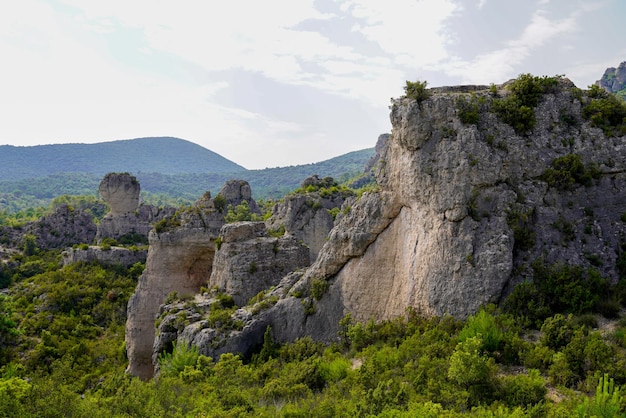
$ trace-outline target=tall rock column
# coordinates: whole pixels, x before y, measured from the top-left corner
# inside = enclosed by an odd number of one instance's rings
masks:
[[[211,200],[203,199],[194,206],[170,218],[166,218],[149,233],[149,250],[145,270],[139,279],[137,287],[128,304],[128,317],[126,327],[126,345],[129,362],[127,372],[143,379],[150,379],[153,375],[152,350],[155,337],[155,319],[161,304],[165,302],[168,294],[175,292],[180,295],[191,295],[199,292],[201,287],[207,284],[211,275],[216,239],[224,222],[223,215],[216,211]]]

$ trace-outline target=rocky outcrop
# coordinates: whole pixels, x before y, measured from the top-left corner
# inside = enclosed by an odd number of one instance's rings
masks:
[[[127,173],[109,173],[102,180],[99,187],[99,192],[101,196],[109,206],[110,210],[99,223],[96,236],[96,242],[101,243],[103,239],[108,238],[125,241],[129,244],[146,243],[149,231],[154,223],[174,214],[175,209],[170,207],[160,208],[149,205],[139,205],[140,184],[135,177]]]
[[[233,179],[226,182],[221,189],[218,194],[225,202],[224,208],[227,209],[229,205],[234,207],[241,204],[245,201],[247,202],[252,213],[259,213],[258,207],[255,201],[252,197],[252,193],[250,185],[246,181]]]
[[[180,295],[192,295],[198,293],[203,285],[207,285],[212,270],[213,258],[216,246],[215,241],[224,222],[223,215],[216,211],[211,199],[205,196],[193,206],[161,221],[149,235],[149,250],[145,269],[138,281],[138,285],[128,304],[128,315],[126,327],[126,347],[129,360],[128,373],[145,379],[153,376],[152,349],[155,337],[154,321],[160,306],[166,299],[167,295],[175,292]]]
[[[310,259],[315,261],[321,248],[326,242],[329,233],[333,227],[336,215],[340,212],[339,210],[349,198],[353,197],[354,193],[346,189],[339,189],[336,182],[330,177],[322,179],[315,175],[304,180],[299,191],[288,195],[273,207],[271,216],[267,219],[266,224],[268,230],[273,231],[285,230],[287,234],[294,236],[308,246]]]
[[[375,153],[366,164],[364,170],[363,174],[352,180],[348,185],[349,188],[358,189],[372,185],[376,185],[376,169],[386,149],[390,134],[380,134],[375,147]]]
[[[119,265],[127,267],[131,266],[138,262],[145,262],[147,255],[147,249],[132,249],[114,246],[109,248],[103,248],[99,246],[90,246],[84,249],[80,248],[69,248],[62,253],[63,266],[78,262],[92,262],[96,261],[102,264],[113,265]]]
[[[229,294],[238,306],[245,306],[251,298],[260,292],[278,284],[281,278],[288,273],[300,268],[307,267],[310,263],[308,249],[293,236],[269,237],[263,222],[240,222],[223,226],[220,233],[220,249],[216,252],[213,262],[213,267],[209,283],[209,287],[216,287],[222,292]]]
[[[54,209],[53,213],[44,216],[38,221],[28,224],[19,232],[36,235],[37,239],[37,247],[44,249],[61,248],[83,243],[92,243],[96,234],[96,225],[94,224],[92,215],[86,212],[73,208],[68,205],[62,205]]]
[[[129,214],[134,212],[139,207],[139,201],[140,185],[136,178],[128,173],[109,173],[104,177],[99,186],[99,193],[103,200],[107,202],[110,207],[110,213],[112,216]]]
[[[611,93],[616,93],[621,92],[626,90],[626,61],[620,64],[617,68],[613,67],[607,68],[601,79],[596,82],[596,84]]]
[[[484,86],[432,89],[430,97],[420,103],[406,97],[393,101],[391,116],[393,131],[382,151],[375,171],[381,192],[367,193],[344,209],[313,265],[303,273],[288,276],[265,297],[274,297],[271,306],[257,312],[252,305],[234,313],[243,326],[222,332],[194,321],[176,334],[211,356],[227,350],[246,353],[262,341],[263,330],[271,324],[274,339],[283,342],[305,335],[330,342],[337,337],[338,321],[346,314],[359,321],[388,319],[404,314],[409,307],[424,315],[452,315],[463,318],[473,313],[483,304],[501,301],[515,284],[532,277],[531,262],[540,259],[547,263],[564,262],[598,270],[606,277],[616,280],[615,264],[626,229],[621,217],[626,210],[626,154],[622,138],[607,136],[583,117],[583,107],[589,100],[568,79],[558,79],[555,86],[542,95],[533,111],[536,122],[532,130],[520,133],[501,120],[494,108],[510,94],[508,82],[492,90]],[[462,114],[469,108],[476,112],[473,118]]]

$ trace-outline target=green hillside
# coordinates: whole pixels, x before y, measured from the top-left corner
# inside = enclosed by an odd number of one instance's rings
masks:
[[[140,181],[142,193],[152,195],[164,195],[160,202],[165,203],[170,199],[182,202],[193,202],[208,189],[215,195],[227,180],[235,178],[249,181],[255,198],[280,198],[286,193],[299,187],[303,179],[314,174],[324,177],[330,176],[342,181],[362,173],[364,166],[374,153],[374,149],[370,148],[345,154],[319,163],[259,170],[235,170],[227,172],[180,173],[174,174],[154,171],[160,166],[155,162],[151,168],[137,171],[130,170]],[[9,179],[1,177],[4,181],[0,181],[0,212],[4,210],[10,213],[32,207],[47,206],[53,198],[62,195],[96,195],[98,186],[104,174],[89,172],[76,172],[72,173],[56,173],[38,177],[34,176],[26,179]],[[112,168],[104,172],[129,170],[116,170]]]
[[[21,147],[6,145],[0,146],[0,180],[15,180],[44,177],[60,173],[85,173],[103,175],[109,172],[157,172],[165,174],[192,173],[203,173],[210,172],[217,173],[245,171],[245,168],[229,160],[214,152],[188,141],[170,137],[156,137],[87,144],[62,144]]]

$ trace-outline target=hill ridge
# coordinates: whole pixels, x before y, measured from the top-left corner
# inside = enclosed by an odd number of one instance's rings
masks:
[[[80,143],[62,144],[52,144],[28,146],[0,145],[0,179],[9,180],[43,177],[53,174],[73,172],[88,173],[102,175],[112,171],[129,172],[157,172],[166,174],[202,173],[209,172],[218,173],[247,171],[244,167],[210,150],[190,141],[174,137],[146,137],[102,142],[91,144]]]

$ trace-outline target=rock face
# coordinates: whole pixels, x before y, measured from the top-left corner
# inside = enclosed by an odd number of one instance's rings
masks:
[[[165,218],[174,214],[175,208],[170,207],[160,208],[150,205],[141,205],[136,210],[131,213],[119,214],[114,214],[110,212],[101,220],[97,227],[96,242],[101,243],[104,238],[111,238],[122,241],[126,240],[130,243],[145,243],[153,224]]]
[[[235,206],[240,205],[243,201],[247,202],[252,212],[259,213],[258,207],[252,196],[251,186],[246,181],[233,179],[226,182],[218,194],[220,196],[225,200],[226,208],[230,205]]]
[[[611,93],[617,93],[626,89],[626,61],[620,64],[617,68],[611,67],[612,68],[607,68],[603,76],[600,80],[595,83]]]
[[[160,306],[165,300],[168,294],[175,292],[180,295],[198,294],[201,286],[208,284],[212,269],[213,257],[215,250],[215,241],[224,222],[223,216],[215,210],[211,200],[201,200],[194,206],[174,217],[166,219],[170,222],[150,232],[149,239],[149,250],[145,270],[139,279],[137,289],[128,302],[128,317],[126,327],[126,342],[129,361],[128,373],[143,378],[149,378],[153,375],[152,350],[155,335],[154,322]]]
[[[112,247],[108,249],[104,249],[98,246],[90,246],[86,249],[69,248],[62,253],[63,265],[67,265],[77,262],[88,262],[96,261],[103,264],[114,265],[131,266],[138,262],[145,262],[147,255],[147,250],[133,250],[121,247]]]
[[[584,117],[583,107],[592,100],[566,79],[557,79],[554,86],[541,95],[533,109],[535,125],[521,133],[501,120],[496,109],[511,93],[510,82],[493,89],[483,86],[430,89],[430,97],[421,102],[403,97],[392,102],[391,118],[393,129],[375,169],[380,192],[366,193],[343,209],[314,263],[305,271],[289,274],[273,289],[265,292],[266,302],[260,310],[259,303],[236,310],[231,319],[240,326],[223,328],[209,324],[202,314],[196,315],[184,304],[175,309],[188,312],[188,323],[171,335],[198,346],[202,353],[213,356],[229,350],[247,354],[262,342],[263,331],[271,324],[274,339],[282,343],[308,334],[317,340],[336,340],[339,320],[347,314],[359,321],[391,319],[411,308],[424,315],[453,315],[464,319],[485,303],[501,301],[516,283],[533,278],[531,265],[536,259],[548,264],[560,262],[598,270],[603,276],[616,281],[616,261],[626,236],[626,224],[621,219],[626,210],[626,150],[623,137],[608,136]],[[469,109],[476,113],[470,119],[465,112]]]
[[[286,196],[282,201],[274,206],[271,217],[267,219],[266,224],[268,230],[275,231],[283,228],[289,234],[304,242],[309,248],[309,255],[311,260],[315,260],[320,250],[325,243],[329,233],[334,225],[334,218],[331,212],[335,208],[339,209],[354,194],[348,191],[333,190],[338,184],[331,178],[319,179],[316,175],[303,180],[301,189],[305,191]],[[308,186],[312,191],[306,192]]]
[[[213,268],[209,282],[210,287],[216,286],[219,290],[232,296],[236,305],[245,306],[251,298],[260,292],[278,284],[281,278],[288,273],[300,268],[310,265],[308,249],[292,236],[285,235],[278,237],[268,237],[264,222],[240,222],[223,226],[220,233],[221,243],[220,249],[216,252],[213,262]]]
[[[67,205],[61,205],[55,209],[54,213],[44,216],[38,221],[31,223],[25,228],[27,232],[37,236],[37,245],[42,249],[61,248],[71,246],[75,244],[86,243],[92,243],[96,234],[96,226],[93,222],[91,214],[73,208]]]
[[[139,201],[140,185],[136,178],[127,173],[109,173],[104,177],[99,186],[99,191],[100,195],[110,206],[110,213],[112,216],[129,214],[135,211],[139,205]]]
[[[104,238],[112,238],[116,240],[127,240],[135,243],[147,242],[148,235],[154,223],[174,213],[176,209],[169,207],[160,209],[150,205],[139,205],[140,184],[135,177],[127,173],[109,173],[104,177],[99,186],[99,193],[109,206],[110,210],[99,223],[96,236],[96,242],[101,243]]]

